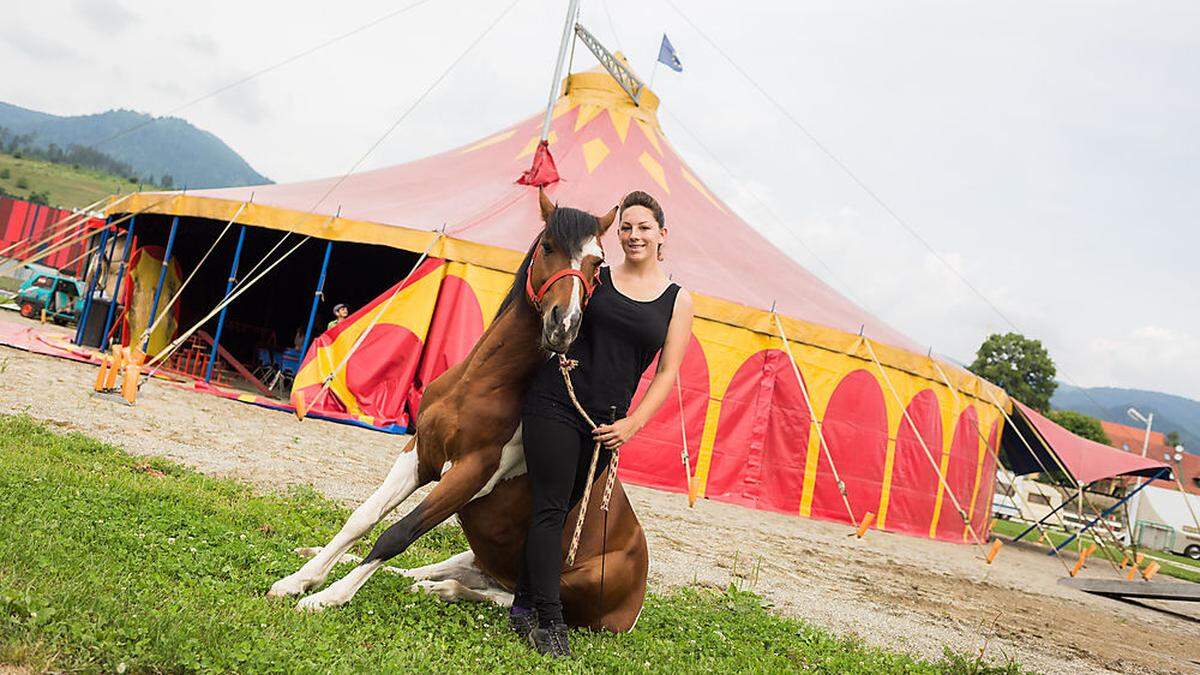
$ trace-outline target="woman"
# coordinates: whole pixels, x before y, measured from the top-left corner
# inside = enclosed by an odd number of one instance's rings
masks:
[[[569,400],[556,358],[549,358],[536,375],[523,407],[522,433],[532,497],[532,513],[509,624],[538,651],[562,658],[570,654],[559,595],[564,521],[568,511],[581,499],[595,442],[603,444],[598,466],[605,467],[610,457],[648,422],[670,394],[690,339],[693,312],[691,296],[669,280],[659,265],[668,233],[661,207],[651,195],[638,191],[625,196],[620,206],[619,237],[625,260],[618,266],[600,268],[600,281],[586,309],[579,333],[567,356],[579,362],[571,373],[573,387],[580,404],[597,423],[606,422],[592,431]],[[628,410],[641,375],[661,350],[657,370],[643,399],[634,411]]]

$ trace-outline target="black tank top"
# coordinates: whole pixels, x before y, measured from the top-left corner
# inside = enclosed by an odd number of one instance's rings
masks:
[[[568,351],[568,357],[579,362],[571,372],[572,385],[579,402],[597,424],[607,423],[611,405],[616,408],[617,420],[626,415],[640,378],[663,346],[680,286],[673,283],[656,299],[649,301],[634,300],[616,291],[608,266],[600,269],[600,282],[586,307],[578,336]],[[523,412],[572,424],[586,432],[591,431],[569,399],[555,355],[541,365],[526,396]]]

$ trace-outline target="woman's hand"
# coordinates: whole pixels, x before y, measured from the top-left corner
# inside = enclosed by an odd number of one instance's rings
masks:
[[[617,450],[640,430],[641,426],[634,419],[627,417],[619,420],[610,425],[601,425],[592,431],[594,439],[600,442],[609,450]]]

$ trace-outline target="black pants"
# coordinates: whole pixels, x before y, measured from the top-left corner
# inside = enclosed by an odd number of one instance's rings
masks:
[[[560,594],[560,579],[564,556],[562,540],[566,515],[582,496],[594,446],[592,436],[574,425],[534,415],[524,415],[522,422],[523,443],[532,497],[531,516],[513,605],[522,608],[536,608],[539,613],[539,624],[544,627],[563,622]],[[610,451],[602,447],[596,471],[597,479],[609,460]]]

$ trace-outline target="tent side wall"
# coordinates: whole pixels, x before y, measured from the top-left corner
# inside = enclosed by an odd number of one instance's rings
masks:
[[[958,503],[981,539],[989,526],[996,457],[985,439],[997,439],[1003,416],[994,404],[898,368],[883,366],[891,385],[882,379],[861,338],[854,336],[846,353],[794,341],[791,348],[820,425],[814,423],[779,337],[703,317],[697,319],[681,373],[679,397],[670,400],[622,453],[621,474],[627,482],[682,492],[688,488],[681,458],[685,442],[702,496],[755,508],[843,522],[850,522],[828,456],[843,480],[855,521],[872,511],[880,528],[957,542],[971,540],[954,503]],[[511,274],[460,261],[431,259],[400,288],[395,287],[313,342],[292,393],[319,414],[350,417],[380,427],[406,427],[427,383],[464,358],[489,323],[512,282]],[[377,324],[318,401],[320,388],[372,321]],[[641,398],[655,365],[644,375],[636,397]],[[822,450],[818,425],[828,445],[828,455]]]

